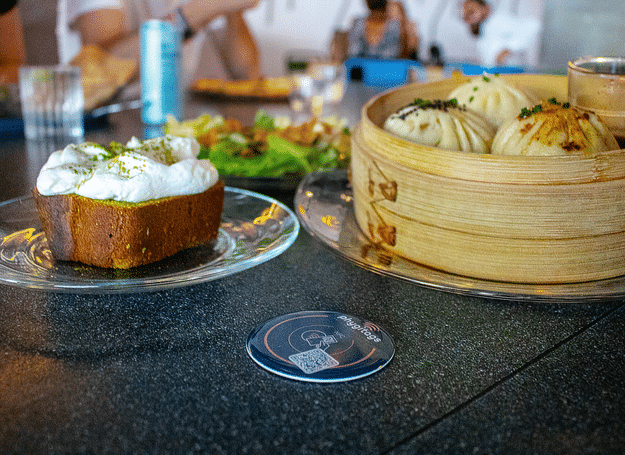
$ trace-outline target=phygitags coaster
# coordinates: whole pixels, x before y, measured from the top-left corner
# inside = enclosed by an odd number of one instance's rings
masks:
[[[311,382],[340,382],[361,378],[377,372],[388,364],[394,355],[394,344],[389,334],[376,324],[360,318],[336,312],[322,311],[305,311],[278,317],[260,325],[249,335],[247,342],[247,351],[254,361],[267,370],[278,375],[295,380]]]

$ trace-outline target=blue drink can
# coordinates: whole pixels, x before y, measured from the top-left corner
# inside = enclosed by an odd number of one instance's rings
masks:
[[[180,72],[181,68],[181,33],[172,23],[156,20],[151,20],[142,24],[140,31],[140,47],[141,55],[140,76],[142,104],[142,119],[145,124],[155,125],[165,123],[167,115],[171,115],[178,120],[182,120],[182,101]]]

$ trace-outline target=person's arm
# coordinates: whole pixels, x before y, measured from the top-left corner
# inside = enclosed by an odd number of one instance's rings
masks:
[[[496,64],[499,65],[505,65],[512,52],[508,49],[503,49],[498,55],[496,59]]]
[[[140,52],[139,45],[139,32],[135,31],[128,33],[126,30],[126,16],[124,10],[120,9],[96,9],[82,14],[76,18],[73,28],[79,31],[83,45],[95,45],[105,50],[116,57],[123,58],[139,59]]]
[[[191,0],[180,7],[181,10],[191,28],[196,31],[201,29],[217,17],[223,15],[227,15],[256,7],[260,0]]]
[[[417,26],[415,22],[408,20],[405,21],[406,33],[406,57],[411,58],[417,58],[418,54],[419,42],[419,38]]]
[[[259,79],[260,73],[258,51],[255,41],[243,18],[243,14],[241,11],[226,15],[226,25],[222,59],[231,76],[235,79]]]
[[[334,61],[343,62],[347,59],[349,52],[349,32],[345,31],[335,30],[330,42],[330,47],[329,45],[331,59]]]
[[[387,8],[388,20],[396,20],[400,25],[400,55],[397,57],[404,58],[408,58],[412,56],[416,56],[416,51],[419,44],[419,40],[415,23],[409,20],[402,4],[395,1],[388,2]]]
[[[139,31],[126,32],[125,13],[122,9],[99,9],[84,13],[77,18],[73,26],[80,34],[84,44],[92,44],[97,45],[117,57],[139,59],[140,54],[139,41]],[[255,6],[259,0],[192,0],[181,6],[182,12],[191,28],[196,31],[201,29],[209,22],[221,15],[230,13],[239,10]],[[169,15],[162,19],[171,20],[173,16]]]
[[[19,7],[16,6],[6,13],[0,16],[0,83],[4,82],[17,83],[19,78],[19,67],[25,63],[26,59],[24,40],[23,27]]]

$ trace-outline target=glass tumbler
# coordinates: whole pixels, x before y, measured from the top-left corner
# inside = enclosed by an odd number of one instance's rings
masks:
[[[21,105],[25,136],[27,140],[41,140],[52,139],[59,144],[78,143],[84,141],[84,121],[83,116],[84,98],[81,80],[81,67],[64,65],[57,66],[31,66],[21,67],[19,84]]]
[[[621,148],[625,148],[625,57],[584,57],[568,63],[568,98],[571,105],[584,110],[591,111],[598,115],[615,136]]]

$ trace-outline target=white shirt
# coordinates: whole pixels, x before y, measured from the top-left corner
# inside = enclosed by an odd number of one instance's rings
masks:
[[[165,16],[178,6],[181,0],[59,0],[57,8],[57,22],[56,31],[60,63],[69,63],[79,52],[82,44],[80,33],[73,28],[76,19],[82,14],[97,9],[125,9],[129,31],[137,31],[144,21]],[[199,32],[183,46],[183,72],[185,86],[200,78],[212,78],[229,79],[228,73],[221,59],[218,44],[219,35],[223,28],[223,20],[217,19],[210,24],[207,31]]]
[[[537,66],[536,58],[538,54],[536,50],[540,43],[541,23],[537,18],[514,16],[502,11],[493,11],[481,25],[480,36],[477,42],[478,51],[480,55],[481,63],[487,66],[494,66],[498,55],[507,48],[512,53],[504,64],[508,65]]]

